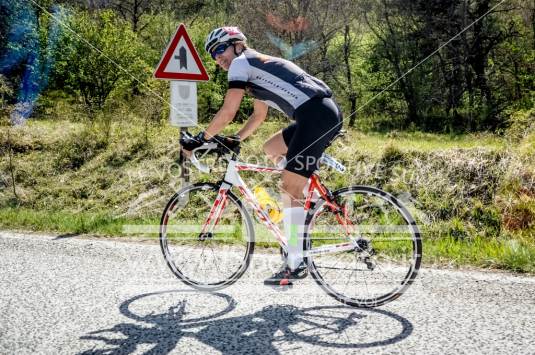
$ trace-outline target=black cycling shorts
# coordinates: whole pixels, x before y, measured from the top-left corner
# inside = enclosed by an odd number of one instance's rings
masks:
[[[286,156],[287,162],[285,169],[308,178],[318,169],[319,159],[325,150],[331,139],[338,133],[342,126],[342,118],[340,109],[334,101],[330,98],[315,98],[310,100],[298,107],[294,114],[295,122],[283,129],[282,134],[284,141],[288,148],[288,151]]]

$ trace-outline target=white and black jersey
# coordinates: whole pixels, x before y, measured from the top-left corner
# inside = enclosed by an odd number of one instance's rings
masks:
[[[262,54],[250,49],[245,49],[242,54],[234,59],[231,64],[228,73],[229,88],[239,88],[244,89],[254,97],[264,102],[269,106],[278,110],[293,118],[295,110],[304,103],[313,98],[327,98],[332,96],[332,91],[324,82],[310,75],[298,66],[287,60]]]

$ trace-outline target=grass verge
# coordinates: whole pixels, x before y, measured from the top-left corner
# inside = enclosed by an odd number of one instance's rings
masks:
[[[142,224],[158,225],[159,221],[152,219],[128,218],[115,218],[107,214],[101,213],[96,214],[92,213],[76,213],[76,214],[60,211],[48,212],[50,211],[39,211],[21,208],[2,208],[0,211],[0,228],[15,230],[20,229],[34,231],[52,232],[82,234],[93,234],[101,236],[124,236],[123,226],[128,225],[135,225]],[[156,238],[158,235],[151,234],[145,235]]]
[[[468,240],[459,239],[453,236],[445,237],[438,239],[427,239],[424,234],[423,247],[423,266],[451,266],[455,267],[472,266],[494,269],[500,269],[523,273],[535,273],[535,246],[520,238],[506,240],[476,237]],[[155,219],[125,218],[115,218],[105,214],[77,213],[35,211],[29,209],[1,208],[0,213],[0,228],[14,230],[19,229],[35,231],[81,234],[91,234],[101,236],[125,236],[124,226],[131,225],[146,225],[157,226],[160,222]],[[260,247],[273,247],[277,244],[266,242],[265,236],[256,236],[265,241],[258,243]],[[145,233],[142,237],[158,238],[158,233]]]

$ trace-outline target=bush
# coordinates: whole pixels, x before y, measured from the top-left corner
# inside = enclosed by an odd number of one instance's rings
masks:
[[[530,108],[532,109],[521,110],[513,112],[510,116],[508,121],[509,127],[506,131],[506,136],[515,142],[522,140],[526,136],[532,133],[535,133],[535,108]]]
[[[384,150],[381,159],[381,163],[388,167],[391,167],[396,164],[402,163],[405,159],[404,152],[400,149],[393,145],[387,145]]]
[[[523,194],[516,199],[513,199],[506,202],[502,201],[502,220],[504,227],[508,230],[513,231],[526,230],[535,226],[535,198]]]
[[[487,231],[489,235],[494,236],[498,236],[500,232],[501,228],[501,216],[499,210],[491,204],[488,205],[484,204],[480,201],[476,200],[471,205],[467,207],[469,212],[467,218],[478,227],[478,229]]]

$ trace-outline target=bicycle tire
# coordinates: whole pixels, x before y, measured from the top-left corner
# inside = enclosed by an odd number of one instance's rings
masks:
[[[221,232],[214,233],[210,238],[201,238],[201,231],[203,222],[206,218],[219,190],[219,185],[211,183],[198,183],[186,187],[174,194],[167,204],[162,215],[160,226],[160,246],[165,259],[168,266],[176,277],[186,284],[198,290],[213,292],[229,286],[238,280],[248,268],[254,249],[254,230],[251,217],[241,202],[231,191],[227,191],[227,202],[223,207],[222,216],[217,227]],[[200,266],[201,260],[205,259],[205,251],[212,254],[214,260],[219,261],[217,254],[222,252],[221,247],[226,247],[225,265],[230,271],[223,273],[218,264],[214,261],[210,267],[204,267],[204,275],[195,275]],[[213,276],[216,271],[221,276]],[[176,224],[176,228],[172,226],[171,221]],[[226,229],[231,231],[225,234]]]
[[[356,248],[350,251],[341,252],[335,255],[310,255],[306,259],[309,270],[316,283],[332,297],[343,303],[354,307],[369,308],[383,305],[400,297],[412,283],[416,277],[421,264],[422,250],[421,234],[414,219],[404,205],[391,194],[376,188],[365,186],[350,186],[333,192],[333,199],[343,206],[364,241],[359,252]],[[340,236],[332,224],[337,215],[330,210],[324,199],[320,199],[308,213],[305,229],[305,248],[309,250],[320,245],[336,244],[342,241],[347,242],[347,237]],[[337,278],[347,281],[342,291],[337,280],[332,281],[327,277],[331,270],[339,269]],[[359,274],[363,278],[370,273],[373,290],[377,289],[376,295],[370,292],[370,285],[364,278],[364,285],[358,285]],[[388,274],[395,278],[392,288],[382,286],[383,282],[390,281]],[[409,255],[407,261],[399,254],[404,251]],[[406,229],[408,236],[395,237]],[[391,216],[381,213],[388,209],[392,212]],[[319,223],[320,217],[329,223],[325,224]],[[367,290],[367,296],[363,297],[359,294]],[[335,264],[331,264],[334,258],[338,259]],[[334,233],[336,237],[325,237]],[[392,241],[392,245],[387,245],[388,241]],[[355,281],[351,282],[354,275]],[[354,266],[351,266],[354,258]]]

